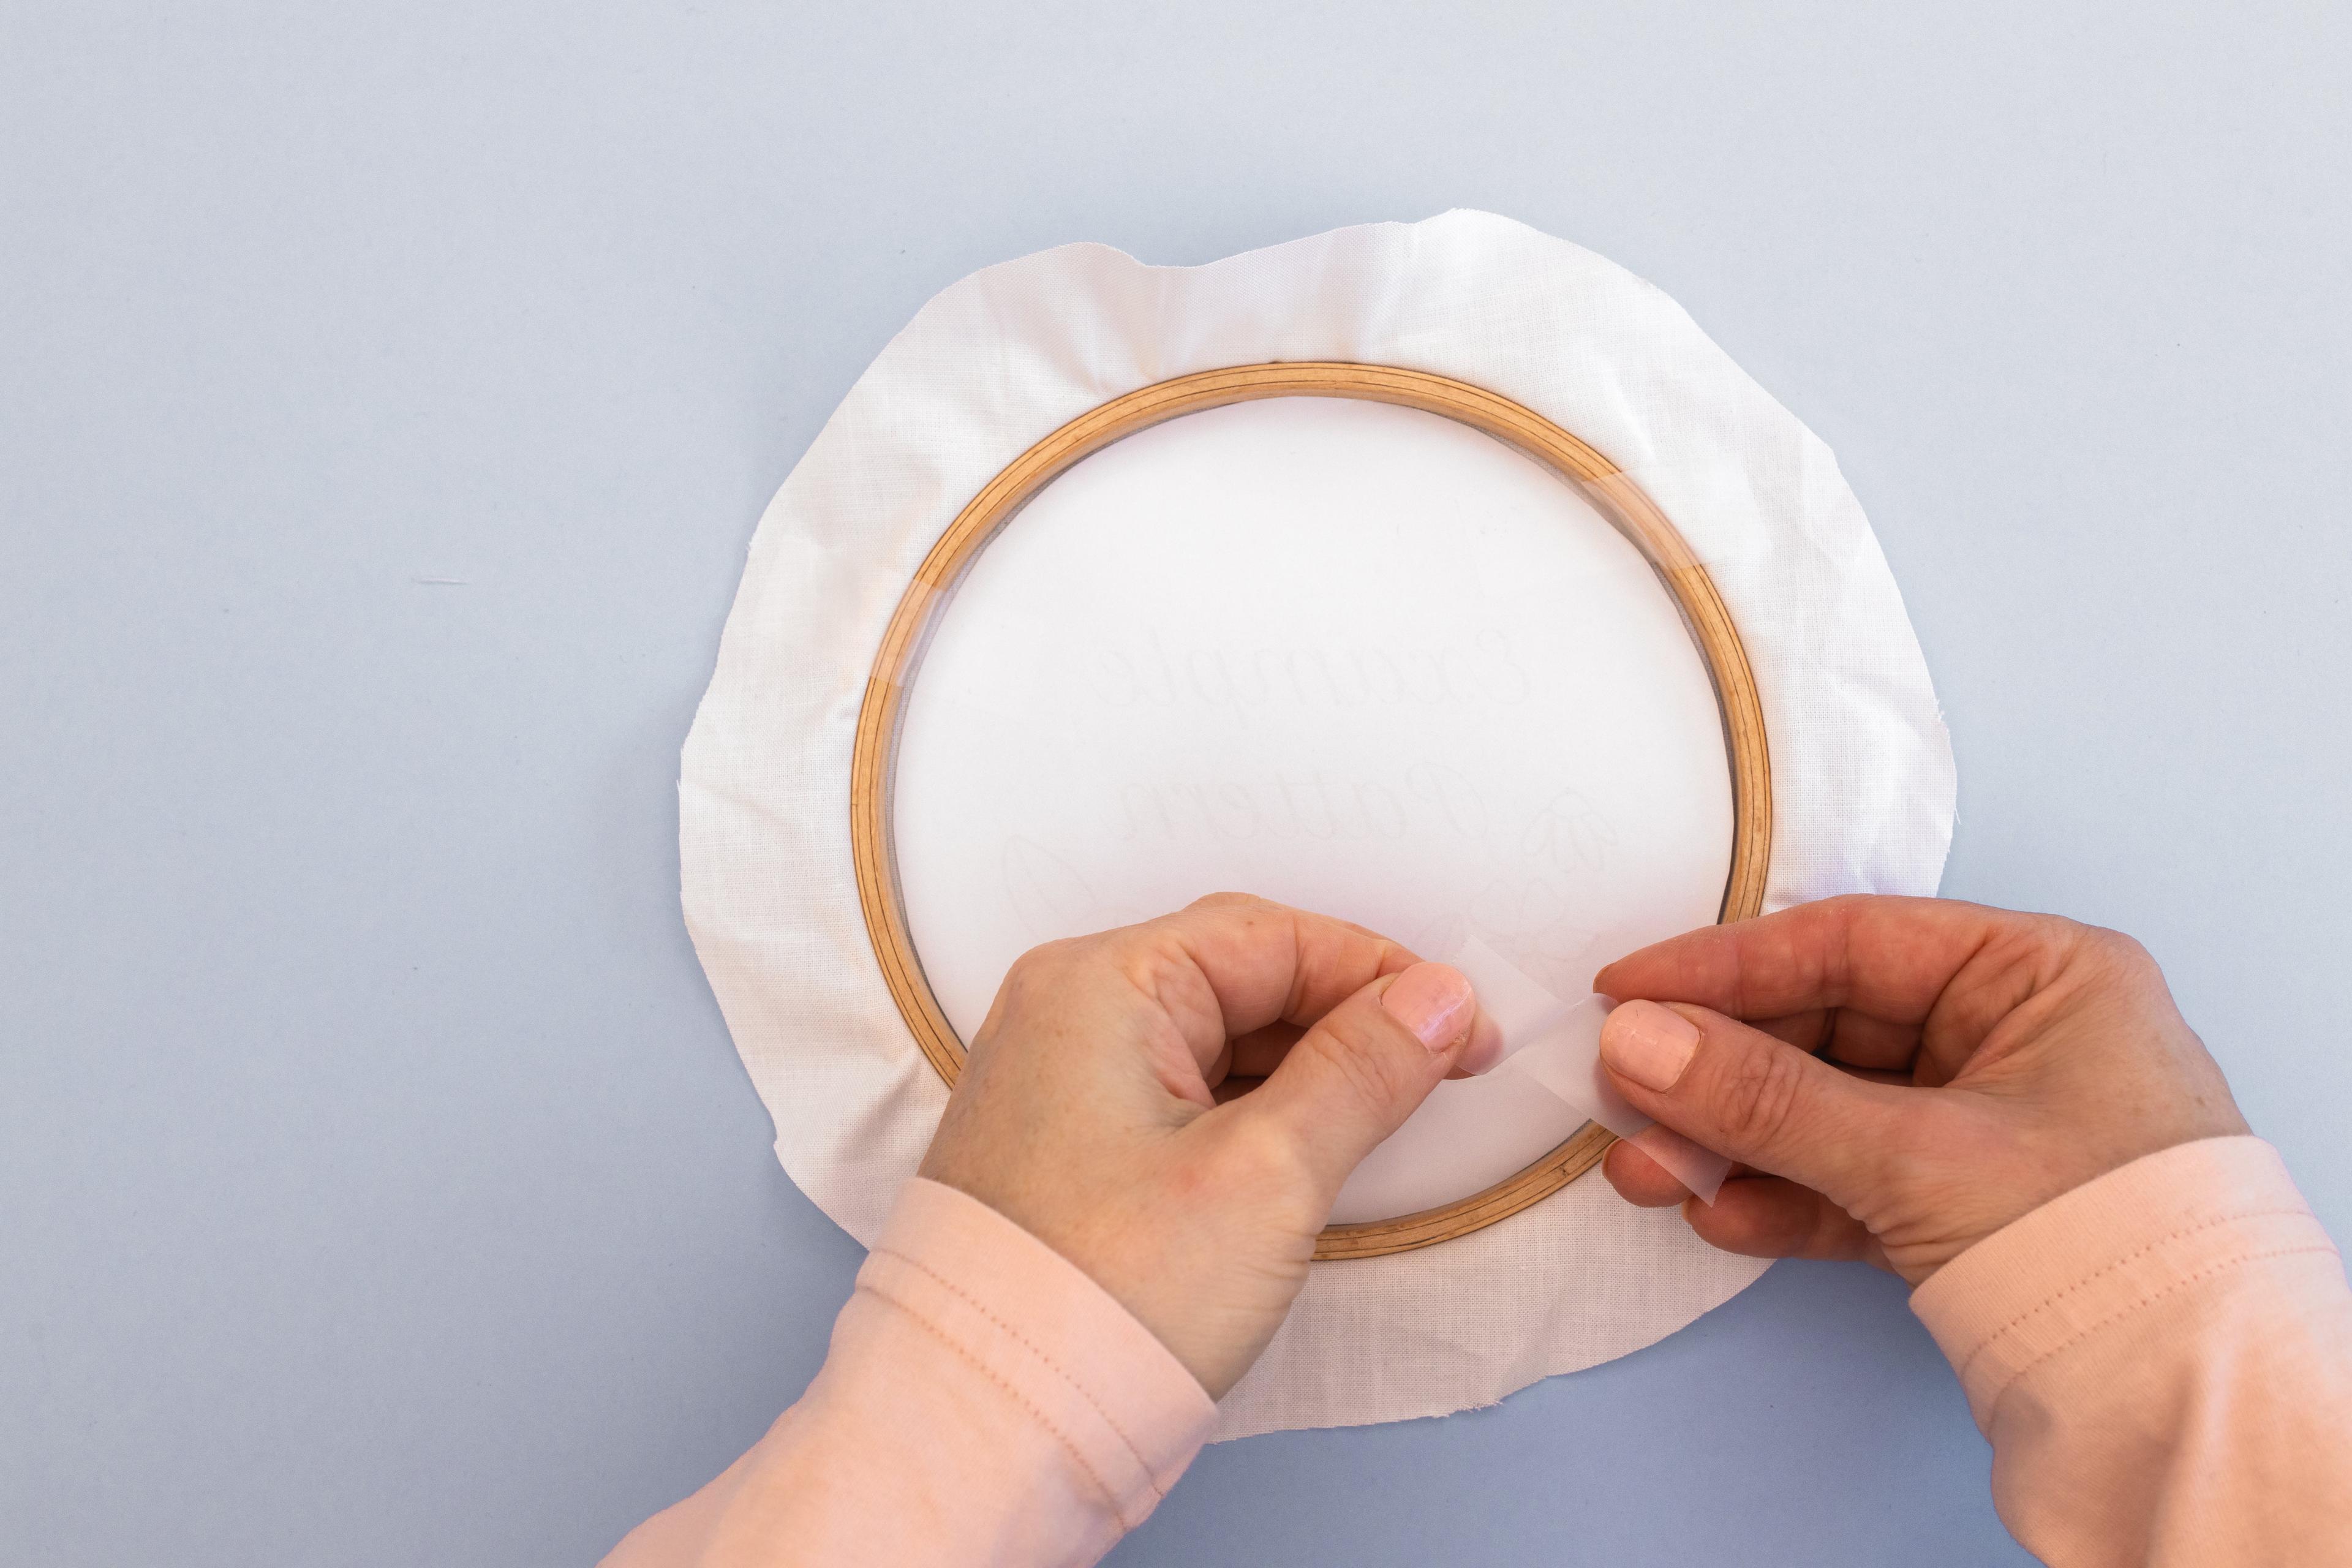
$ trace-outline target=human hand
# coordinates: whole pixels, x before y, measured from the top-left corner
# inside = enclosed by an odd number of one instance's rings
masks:
[[[987,1203],[1087,1272],[1168,1346],[1213,1397],[1222,1395],[1259,1355],[1303,1285],[1317,1237],[1346,1176],[1451,1073],[1491,1066],[1502,1046],[1462,975],[1359,927],[1244,895],[1218,894],[1157,921],[1039,947],[1016,962],[982,1024],[919,1173]],[[1254,1092],[1232,1098],[1241,1080],[1261,1079]]]
[[[1636,952],[1601,970],[1594,988],[1623,1001],[1602,1029],[1602,1058],[1619,1089],[1643,1112],[1749,1168],[1705,1206],[1637,1148],[1620,1142],[1605,1157],[1607,1178],[1627,1200],[1652,1207],[1681,1202],[1691,1226],[1713,1246],[1749,1255],[1868,1259],[1916,1285],[1968,1247],[2056,1196],[2135,1159],[2185,1142],[2248,1131],[2218,1068],[2175,1006],[2155,962],[2129,937],[2064,920],[1945,900],[1851,896],[1689,933]]]

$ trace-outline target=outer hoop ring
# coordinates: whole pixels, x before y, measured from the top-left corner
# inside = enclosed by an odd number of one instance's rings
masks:
[[[1573,483],[1643,552],[1675,600],[1713,679],[1725,726],[1733,791],[1734,838],[1719,921],[1743,920],[1759,913],[1769,864],[1772,820],[1769,751],[1759,700],[1744,647],[1712,580],[1672,522],[1630,477],[1575,436],[1509,399],[1438,374],[1392,367],[1327,361],[1234,366],[1156,383],[1097,406],[1040,440],[992,479],[960,512],[924,559],[887,626],[861,705],[853,749],[850,801],[853,857],[861,906],[871,942],[898,1010],[926,1057],[950,1087],[959,1075],[966,1050],[929,985],[906,923],[892,836],[892,784],[904,696],[946,596],[986,544],[1038,490],[1070,466],[1128,435],[1169,419],[1235,403],[1281,396],[1342,397],[1402,405],[1456,420],[1518,449]],[[1613,1137],[1589,1122],[1537,1162],[1478,1194],[1444,1206],[1391,1219],[1327,1226],[1315,1247],[1318,1260],[1373,1257],[1430,1245],[1484,1227],[1547,1197],[1597,1163]]]

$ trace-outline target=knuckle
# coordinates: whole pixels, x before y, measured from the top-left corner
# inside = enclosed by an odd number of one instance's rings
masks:
[[[2121,931],[2065,921],[2065,967],[2096,983],[2117,984],[2137,990],[2162,984],[2162,971],[2154,957],[2140,942]]]
[[[1381,1112],[1398,1100],[1406,1090],[1405,1074],[1394,1053],[1380,1048],[1377,1043],[1361,1037],[1361,1031],[1332,1027],[1324,1031],[1322,1051],[1343,1091],[1367,1109]]]
[[[1809,1060],[1791,1047],[1777,1047],[1745,1050],[1727,1070],[1717,1109],[1725,1131],[1743,1147],[1760,1150],[1780,1144],[1798,1118],[1806,1097]]]
[[[1034,980],[1045,968],[1052,963],[1051,943],[1030,949],[1017,955],[1008,968],[1006,977],[1007,985],[1016,985]]]
[[[2100,941],[2115,934],[2056,915],[2032,914],[2019,917],[2014,923],[2002,926],[1963,967],[1979,993],[2004,1012],[2058,982],[2075,964],[2102,963]]]
[[[1216,1182],[1235,1194],[1258,1194],[1284,1191],[1310,1179],[1308,1161],[1297,1139],[1287,1127],[1275,1119],[1252,1117],[1238,1120],[1232,1125],[1216,1163]]]
[[[2126,933],[2103,928],[2090,928],[2095,950],[2107,962],[2119,969],[2137,974],[2144,974],[2157,970],[2156,961],[2143,944]]]
[[[2086,949],[2102,933],[2100,930],[2058,914],[2038,914],[2027,918],[2018,927],[2011,942],[2018,949],[2039,956],[2049,954],[2063,955]]]
[[[1078,939],[1066,939],[1037,945],[1018,955],[1008,968],[1003,988],[1004,994],[1013,998],[1033,994],[1042,988],[1054,985],[1080,943]]]

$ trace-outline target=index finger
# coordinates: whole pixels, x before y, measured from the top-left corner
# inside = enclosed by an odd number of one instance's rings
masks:
[[[1363,986],[1417,963],[1418,956],[1398,942],[1344,921],[1246,895],[1223,892],[1199,900],[1181,910],[1115,932],[1122,965],[1135,983],[1154,997],[1181,1031],[1205,1071],[1233,1038],[1276,1024],[1309,1026]]]
[[[1705,928],[1644,948],[1603,968],[1594,978],[1595,990],[1617,998],[1695,1003],[1743,1020],[1778,1018],[1819,1009],[1850,1009],[1895,1026],[1923,1025],[1954,980],[1975,958],[2010,947],[2030,955],[2049,948],[2050,918],[1952,900],[1853,894],[1797,907],[1757,919]]]

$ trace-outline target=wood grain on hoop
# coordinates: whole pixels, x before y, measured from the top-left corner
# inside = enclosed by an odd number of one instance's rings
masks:
[[[851,786],[852,846],[860,901],[872,944],[898,1006],[926,1057],[950,1086],[958,1077],[965,1049],[928,984],[905,921],[891,833],[892,781],[904,694],[946,595],[986,543],[1041,488],[1070,466],[1121,437],[1168,419],[1239,402],[1282,396],[1339,397],[1403,405],[1464,423],[1530,456],[1571,481],[1642,551],[1678,604],[1712,677],[1722,712],[1729,757],[1735,820],[1732,854],[1719,919],[1740,921],[1759,912],[1769,857],[1772,816],[1767,739],[1755,680],[1736,627],[1708,574],[1670,521],[1630,477],[1575,436],[1507,398],[1444,376],[1392,367],[1338,362],[1253,364],[1205,372],[1150,385],[1100,405],[1045,437],[1001,472],[960,512],[925,559],[887,626],[861,706],[854,745]],[[1318,1259],[1372,1257],[1429,1245],[1491,1225],[1557,1191],[1597,1163],[1613,1138],[1589,1122],[1540,1160],[1472,1197],[1412,1215],[1326,1227],[1316,1250]]]

